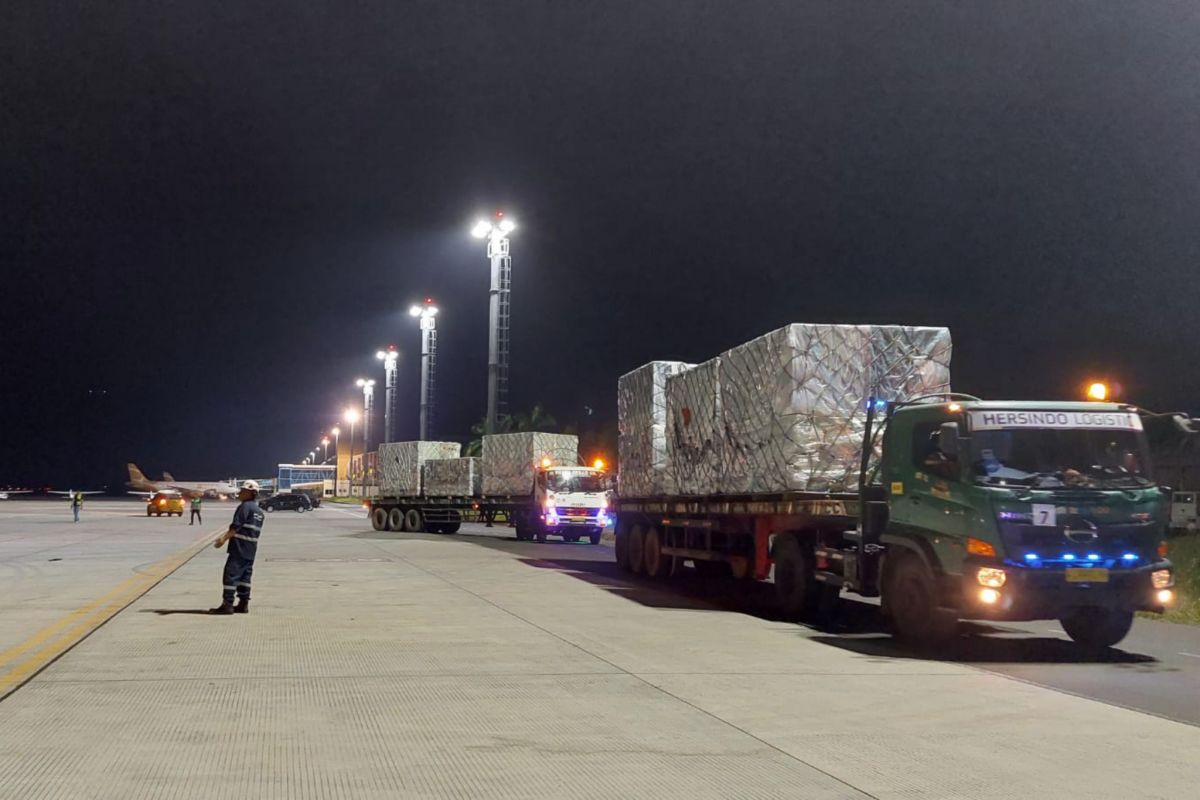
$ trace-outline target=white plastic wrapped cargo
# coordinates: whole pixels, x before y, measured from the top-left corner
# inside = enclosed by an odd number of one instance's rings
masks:
[[[478,496],[481,489],[481,472],[478,458],[465,457],[446,459],[431,459],[424,462],[424,493],[429,496]]]
[[[485,435],[482,442],[483,492],[484,496],[519,496],[532,494],[536,468],[547,458],[555,465],[578,465],[578,438],[574,435],[528,432],[522,433]]]
[[[618,385],[618,422],[619,495],[626,497],[646,497],[676,494],[676,489],[667,461],[667,410],[666,385],[668,377],[695,366],[677,361],[653,361],[619,377]]]
[[[715,358],[668,377],[664,380],[667,408],[666,451],[669,479],[677,493],[688,495],[706,495],[719,493],[722,489],[720,481],[723,469],[723,443],[720,428],[722,398],[718,375],[720,359]]]
[[[868,397],[899,400],[950,391],[951,338],[947,328],[792,324],[721,354],[719,374],[723,442],[720,487],[724,493],[769,493],[789,491],[856,491]]]
[[[427,460],[457,458],[460,454],[462,445],[452,442],[410,441],[404,442],[382,443],[379,448],[378,459],[380,479],[379,491],[380,495],[407,497],[422,495],[422,466]]]

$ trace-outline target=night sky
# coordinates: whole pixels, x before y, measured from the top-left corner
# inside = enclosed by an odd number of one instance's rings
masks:
[[[541,401],[563,422],[601,428],[614,422],[616,376],[652,358],[700,360],[789,321],[940,324],[953,330],[955,388],[991,397],[1074,398],[1085,378],[1106,373],[1125,385],[1125,399],[1155,408],[1200,410],[1200,288],[1200,6],[1192,2],[873,3],[638,0],[511,2],[6,2],[0,40],[0,483],[119,484],[126,460],[187,479],[273,474],[276,462],[301,459],[356,394],[355,377],[383,378],[373,352],[392,342],[402,349],[399,437],[415,438],[418,331],[406,307],[429,294],[441,303],[439,437],[464,439],[485,407],[488,273],[482,244],[466,235],[475,216],[503,206],[514,219],[513,407]]]

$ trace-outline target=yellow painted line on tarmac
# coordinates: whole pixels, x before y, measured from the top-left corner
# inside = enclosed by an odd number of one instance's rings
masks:
[[[84,605],[39,631],[23,642],[0,653],[0,701],[6,697],[47,666],[183,565],[208,546],[226,528],[221,528],[200,537],[178,552],[154,564],[150,568],[127,579],[100,597]]]

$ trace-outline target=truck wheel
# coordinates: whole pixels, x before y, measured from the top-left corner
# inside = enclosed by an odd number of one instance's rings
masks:
[[[424,528],[424,521],[423,516],[420,510],[416,508],[410,508],[405,512],[404,519],[404,530],[411,533],[422,532]]]
[[[391,508],[387,513],[387,530],[394,532],[402,532],[404,529],[404,513],[402,509],[398,508]]]
[[[643,566],[645,574],[650,577],[659,578],[666,577],[671,574],[673,565],[673,557],[663,553],[662,549],[664,536],[661,527],[654,526],[648,528],[644,536],[644,547]]]
[[[377,507],[371,511],[371,518],[372,526],[375,531],[383,531],[387,529],[388,525],[388,513],[386,509]]]
[[[146,516],[148,517],[152,516],[152,512],[153,513],[150,509],[147,509]]]
[[[461,529],[461,521],[457,522],[452,522],[443,524],[441,532],[447,534],[455,534]]]
[[[637,523],[630,529],[628,545],[629,570],[636,574],[642,574],[644,570],[645,540],[645,528],[641,523]]]
[[[1063,628],[1072,640],[1086,647],[1100,649],[1111,647],[1121,641],[1130,630],[1134,616],[1132,611],[1085,607],[1076,609],[1060,619]]]
[[[818,608],[820,597],[819,586],[814,577],[812,560],[808,551],[794,535],[783,535],[776,540],[774,550],[774,576],[775,592],[779,607],[788,620],[797,621],[807,617]]]
[[[596,530],[588,534],[589,541],[591,545],[599,545],[601,541],[602,534],[602,530]]]
[[[889,572],[884,589],[886,604],[890,611],[897,638],[917,644],[932,645],[948,640],[955,634],[957,627],[956,616],[938,607],[936,585],[932,574],[915,555],[901,554],[898,561]]]
[[[625,571],[630,571],[629,556],[629,526],[619,522],[615,531],[614,552],[615,560],[619,568]]]

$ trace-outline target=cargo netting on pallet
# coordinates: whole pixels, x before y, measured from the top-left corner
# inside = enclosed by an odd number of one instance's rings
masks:
[[[720,357],[718,376],[720,404],[721,471],[719,484],[723,493],[769,493],[789,491],[857,491],[868,403],[873,399],[897,401],[950,391],[951,338],[946,328],[896,326],[791,324],[725,352]],[[872,444],[872,458],[878,458],[878,437]]]
[[[458,458],[462,446],[453,442],[410,441],[380,444],[378,458],[380,480],[379,493],[386,496],[417,496],[422,494],[422,467],[425,462],[434,459],[447,459]]]
[[[668,469],[667,442],[667,407],[666,386],[668,378],[694,366],[676,361],[655,361],[642,366],[620,377],[618,383],[618,428],[619,494],[626,497],[647,497],[675,494],[677,490],[671,473]]]
[[[666,451],[670,481],[678,493],[690,495],[720,494],[723,469],[723,438],[721,433],[722,401],[719,379],[720,358],[715,358],[666,378],[666,397],[668,417]]]
[[[575,435],[528,432],[521,433],[485,435],[482,442],[483,494],[489,496],[530,495],[533,491],[536,468],[546,459],[554,465],[578,466],[578,439]]]
[[[431,496],[478,496],[481,490],[480,458],[464,457],[445,459],[432,459],[425,461],[423,475],[425,494]]]

